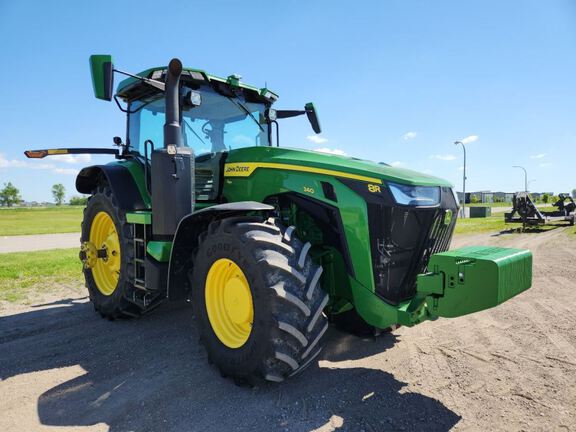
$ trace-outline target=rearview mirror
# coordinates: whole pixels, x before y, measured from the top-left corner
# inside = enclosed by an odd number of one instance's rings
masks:
[[[114,69],[111,55],[92,55],[90,58],[90,65],[93,88],[95,97],[102,100],[111,101],[113,94],[113,73]]]
[[[312,128],[315,133],[319,134],[321,131],[321,127],[319,123],[318,117],[314,106],[312,102],[305,104],[305,111]]]

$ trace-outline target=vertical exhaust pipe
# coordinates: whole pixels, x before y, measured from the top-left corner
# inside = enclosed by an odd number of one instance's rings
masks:
[[[179,59],[173,58],[169,64],[166,76],[165,87],[165,113],[164,136],[164,149],[171,145],[178,147],[182,147],[182,138],[180,120],[180,109],[179,102],[180,98],[179,91],[179,86],[182,69],[182,64]]]
[[[194,156],[191,148],[183,147],[182,130],[180,119],[180,79],[182,72],[182,62],[175,58],[170,61],[166,74],[165,83],[165,123],[163,129],[163,148],[152,151],[151,165],[152,183],[152,230],[154,238],[158,240],[172,240],[181,219],[193,211],[195,202],[194,179]]]

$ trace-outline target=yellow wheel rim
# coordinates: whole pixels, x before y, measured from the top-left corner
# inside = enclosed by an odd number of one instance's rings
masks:
[[[105,250],[105,257],[98,258],[92,268],[92,274],[98,290],[104,295],[109,296],[114,292],[118,284],[121,264],[121,252],[119,239],[114,222],[107,212],[102,211],[97,213],[92,222],[89,241],[99,250]]]
[[[205,294],[206,309],[211,326],[218,339],[226,346],[230,348],[239,348],[245,344],[251,333],[254,314],[253,304],[250,286],[244,274],[239,266],[231,260],[223,258],[214,262],[210,268],[206,279]]]

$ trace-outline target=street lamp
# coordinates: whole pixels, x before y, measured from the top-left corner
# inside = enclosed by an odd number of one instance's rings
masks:
[[[515,168],[519,168],[523,170],[525,175],[525,191],[527,194],[528,190],[527,173],[526,169],[524,167],[520,166],[512,166]]]
[[[457,145],[459,144],[462,145],[463,151],[464,160],[463,167],[463,190],[462,209],[462,217],[465,218],[465,204],[466,194],[465,190],[466,178],[466,149],[465,144],[461,141],[455,141],[454,144]]]

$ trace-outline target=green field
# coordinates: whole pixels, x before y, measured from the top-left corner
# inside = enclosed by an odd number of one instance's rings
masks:
[[[486,206],[493,207],[507,207],[512,208],[512,203],[508,202],[498,202],[496,203],[468,203],[467,202],[466,207],[482,207]]]
[[[467,219],[458,218],[456,225],[455,234],[481,233],[482,232],[499,232],[507,229],[516,228],[518,224],[511,225],[511,224],[506,225],[504,222],[504,214],[497,214],[497,215],[484,218],[465,218]]]
[[[83,211],[83,206],[62,206],[60,207],[18,208],[4,208],[0,209],[0,236],[39,234],[76,232],[80,232],[80,227]]]
[[[35,293],[51,290],[55,283],[68,284],[81,284],[83,280],[82,271],[82,265],[78,257],[78,248],[30,252],[0,254],[0,301],[19,302],[25,301]]]
[[[455,234],[468,234],[488,232],[492,232],[497,233],[502,231],[518,229],[522,227],[521,223],[506,224],[504,221],[504,213],[500,213],[486,218],[468,218],[464,219],[458,218],[455,230]],[[557,228],[560,225],[549,224],[538,226],[537,229],[544,231]]]

